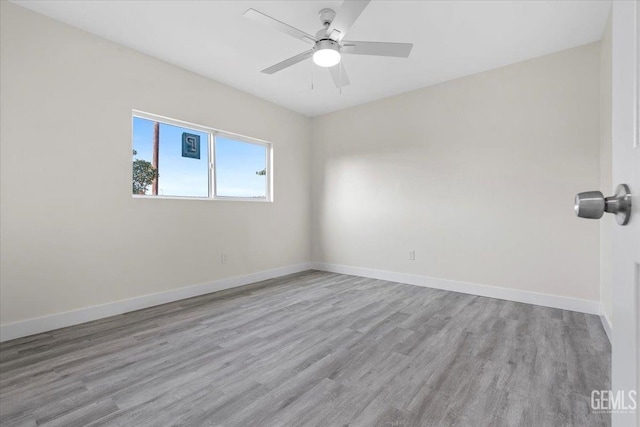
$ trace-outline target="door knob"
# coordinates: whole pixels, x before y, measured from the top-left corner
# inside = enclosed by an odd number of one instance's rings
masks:
[[[631,194],[629,188],[626,184],[621,184],[616,187],[615,195],[605,198],[602,192],[596,191],[583,192],[576,195],[574,209],[577,216],[582,218],[595,219],[601,218],[605,212],[615,214],[616,220],[619,225],[624,225],[628,224],[631,214]]]

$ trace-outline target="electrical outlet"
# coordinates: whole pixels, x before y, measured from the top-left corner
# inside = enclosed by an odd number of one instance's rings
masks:
[[[408,255],[408,259],[414,261],[415,261],[416,257],[415,252],[415,250],[410,250]]]
[[[227,263],[228,261],[228,254],[224,252],[221,255],[221,262],[223,263]]]

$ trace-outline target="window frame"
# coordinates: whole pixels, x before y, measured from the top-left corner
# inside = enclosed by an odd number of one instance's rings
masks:
[[[207,134],[208,158],[208,197],[187,196],[132,194],[132,198],[139,199],[167,199],[190,200],[225,201],[241,201],[269,203],[273,202],[273,145],[271,142],[226,131],[214,128],[133,109],[131,116],[131,144],[133,149],[134,133],[133,123],[135,118],[142,119],[193,130]],[[217,196],[217,179],[216,175],[215,138],[219,135],[239,142],[257,145],[265,147],[265,162],[266,166],[265,187],[265,197],[251,197]]]

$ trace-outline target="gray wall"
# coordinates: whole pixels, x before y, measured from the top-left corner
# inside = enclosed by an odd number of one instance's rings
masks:
[[[6,2],[1,2],[1,211],[0,311],[2,324],[173,289],[304,262],[310,259],[310,186],[309,167],[310,119],[301,115]],[[131,195],[131,108],[271,141],[274,148],[274,203],[133,199]],[[219,256],[226,249],[230,262],[222,264]]]
[[[600,43],[594,43],[315,118],[313,122],[313,215],[312,254],[314,261],[412,274],[591,300],[599,300],[599,223],[576,219],[572,207],[575,193],[599,187],[600,125]],[[408,250],[416,250],[416,261],[408,261]]]

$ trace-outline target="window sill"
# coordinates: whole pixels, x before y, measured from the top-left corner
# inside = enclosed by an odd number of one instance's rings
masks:
[[[164,196],[142,195],[132,194],[132,199],[150,199],[173,200],[187,200],[208,201],[212,201],[216,202],[220,201],[241,202],[271,203],[273,202],[273,200],[254,198],[225,197],[217,197],[213,198],[205,197],[175,196]]]

